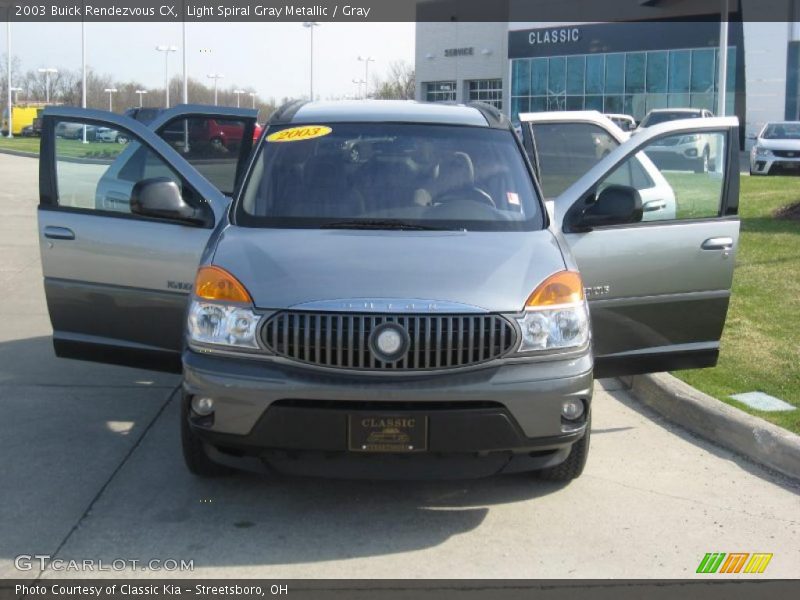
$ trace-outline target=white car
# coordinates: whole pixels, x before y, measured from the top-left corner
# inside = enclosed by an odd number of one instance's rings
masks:
[[[607,117],[622,130],[626,132],[630,132],[636,129],[637,125],[635,119],[631,115],[614,113],[606,113],[605,116]]]
[[[552,200],[629,138],[629,134],[618,127],[607,117],[597,111],[554,111],[548,112],[520,113],[519,118],[521,123],[523,140],[539,179],[546,200]],[[675,219],[676,215],[675,193],[656,165],[649,159],[649,153],[639,152],[632,161],[628,161],[629,168],[615,171],[606,183],[628,185],[636,188],[642,200],[643,212],[643,221]]]
[[[95,137],[95,141],[101,142],[120,143],[127,143],[127,138],[115,130],[105,127],[100,127],[96,129]]]
[[[701,174],[715,169],[717,150],[708,135],[694,134],[680,137],[666,138],[663,144],[657,144],[648,149],[648,156],[658,165],[664,168],[679,169],[689,169]],[[654,125],[665,122],[677,120],[703,118],[710,118],[714,116],[709,110],[688,108],[652,109],[642,121],[636,131],[638,133]]]
[[[750,152],[750,175],[767,175],[772,172],[783,171],[800,171],[800,121],[768,122],[755,138],[756,142]]]

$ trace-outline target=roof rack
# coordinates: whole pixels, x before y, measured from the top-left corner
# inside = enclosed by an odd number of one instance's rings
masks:
[[[309,102],[308,100],[293,100],[284,104],[275,110],[268,119],[268,124],[283,123],[290,122],[294,115],[298,112],[300,108]]]
[[[490,127],[504,129],[508,129],[510,125],[510,122],[506,116],[498,109],[494,106],[485,102],[475,101],[471,101],[465,104],[479,111],[486,119]]]

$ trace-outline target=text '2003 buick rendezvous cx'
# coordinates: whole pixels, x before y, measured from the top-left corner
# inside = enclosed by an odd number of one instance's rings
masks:
[[[654,127],[598,156],[546,208],[534,172],[536,145],[528,134],[518,137],[506,119],[489,106],[369,101],[293,104],[277,111],[254,143],[255,113],[251,110],[187,105],[165,111],[149,126],[106,112],[57,107],[45,111],[41,157],[39,223],[44,282],[58,356],[183,372],[182,441],[187,468],[199,475],[216,475],[235,465],[306,473],[372,477],[473,476],[533,470],[550,479],[569,480],[581,474],[588,454],[593,378],[714,365],[727,310],[738,231],[738,123],[733,117],[673,122]],[[693,133],[710,137],[723,152],[712,171],[662,171],[657,181],[640,167],[649,148]],[[108,127],[129,141],[99,152],[55,134],[60,123]],[[236,144],[223,147],[161,132],[191,129],[204,119],[242,128]],[[676,210],[643,220],[642,197],[650,187],[667,190]]]

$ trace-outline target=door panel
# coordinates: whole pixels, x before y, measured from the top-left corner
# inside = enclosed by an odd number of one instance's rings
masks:
[[[64,108],[45,110],[40,165],[40,204],[38,213],[43,276],[56,353],[60,356],[174,371],[179,370],[186,305],[197,267],[215,224],[223,218],[228,202],[214,186],[198,174],[173,148],[143,125],[125,117],[95,111]],[[190,225],[132,214],[130,198],[135,184],[143,179],[166,177],[178,182],[185,201],[207,212],[207,226]],[[90,143],[61,136],[59,132],[94,128],[97,134]]]
[[[740,224],[735,215],[738,204],[738,125],[735,119],[708,119],[714,123],[675,122],[658,127],[623,144],[556,199],[556,219],[571,250],[586,287],[592,321],[596,376],[608,376],[711,366],[715,365],[729,301]],[[651,221],[601,227],[586,232],[572,226],[578,213],[593,200],[608,180],[616,182],[619,172],[629,168],[631,161],[651,156],[651,147],[662,153],[667,146],[683,153],[701,137],[711,140],[717,161],[711,168],[699,169],[696,153],[670,156],[668,161],[651,161],[659,171],[663,191],[672,198],[671,210],[659,213]]]

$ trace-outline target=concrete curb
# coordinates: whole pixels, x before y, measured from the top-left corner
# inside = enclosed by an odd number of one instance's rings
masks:
[[[0,154],[6,154],[23,157],[35,158],[39,159],[39,153],[35,153],[24,151],[14,150],[12,149],[0,148]]]
[[[701,392],[667,373],[620,378],[635,398],[656,411],[669,420],[702,437],[789,477],[800,480],[800,436],[757,417],[750,415]]]

